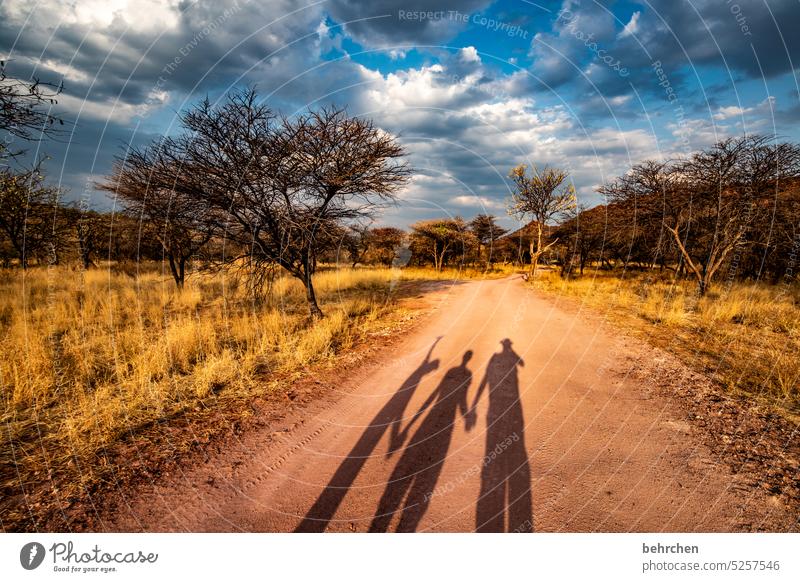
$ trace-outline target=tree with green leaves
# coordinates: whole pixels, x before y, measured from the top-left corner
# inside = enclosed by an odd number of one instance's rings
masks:
[[[454,218],[424,220],[411,225],[411,249],[418,260],[430,259],[436,271],[441,271],[452,260],[457,257],[466,258],[477,246],[477,240],[462,217]]]
[[[397,254],[398,250],[401,246],[406,238],[406,233],[401,229],[390,227],[380,227],[369,230],[368,245],[367,257],[369,261],[386,266],[391,266]]]
[[[494,244],[508,231],[496,224],[496,217],[486,214],[478,214],[470,221],[469,226],[470,230],[474,234],[478,244],[478,258],[482,258],[483,250],[487,249],[486,263],[491,266],[493,259],[493,250]]]
[[[568,181],[568,172],[562,169],[545,167],[541,172],[534,171],[532,175],[528,175],[526,165],[520,165],[512,169],[510,177],[514,185],[514,190],[508,212],[522,220],[532,220],[537,235],[530,242],[531,265],[530,274],[534,276],[541,256],[556,243],[557,239],[544,243],[544,229],[550,222],[563,216],[576,205],[575,189]]]

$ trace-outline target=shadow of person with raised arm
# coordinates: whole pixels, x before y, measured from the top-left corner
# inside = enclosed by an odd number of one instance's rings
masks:
[[[415,421],[430,407],[430,410],[409,442],[395,467],[380,501],[370,528],[371,532],[386,532],[394,513],[398,511],[405,500],[397,529],[398,532],[412,532],[416,530],[429,505],[450,446],[458,411],[466,418],[468,412],[467,393],[472,380],[472,373],[466,366],[472,356],[472,351],[467,351],[463,355],[461,364],[448,370],[440,383],[423,404],[399,436],[400,442],[404,441]]]
[[[431,346],[424,360],[403,383],[370,423],[315,502],[299,525],[295,528],[295,532],[321,532],[325,530],[357,476],[387,430],[391,429],[391,441],[396,443],[399,433],[399,426],[403,419],[407,406],[423,377],[438,368],[440,360],[430,360],[433,350],[443,336],[439,336]]]
[[[480,384],[470,411],[472,416],[478,402],[488,385],[488,404],[485,455],[481,475],[481,485],[476,511],[476,530],[480,532],[533,532],[533,523],[530,470],[524,436],[524,419],[520,397],[517,367],[524,366],[523,360],[513,351],[511,339],[502,339],[502,351],[491,356],[485,375]]]

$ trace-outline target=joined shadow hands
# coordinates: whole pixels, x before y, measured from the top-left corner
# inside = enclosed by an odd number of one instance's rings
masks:
[[[464,415],[465,421],[465,427],[468,433],[474,428],[477,423],[477,414],[474,408],[472,408]]]

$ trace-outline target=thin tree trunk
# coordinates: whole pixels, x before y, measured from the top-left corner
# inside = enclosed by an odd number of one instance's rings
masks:
[[[182,266],[180,272],[177,266],[175,258],[172,254],[168,254],[167,256],[170,269],[172,275],[178,289],[182,290],[184,285],[183,276],[183,269]]]
[[[12,240],[12,243],[20,259],[20,265],[23,270],[26,270],[28,266],[28,260],[26,252],[26,249],[24,245],[21,246]]]
[[[306,289],[306,295],[311,317],[314,319],[323,319],[324,314],[318,304],[311,275],[306,273],[304,284]]]
[[[91,261],[89,252],[85,249],[81,249],[81,256],[83,264],[85,270],[88,270],[92,265],[92,261]]]
[[[311,317],[318,320],[323,318],[324,314],[318,304],[315,291],[313,286],[312,273],[310,267],[310,258],[307,254],[304,258],[303,281],[306,291],[306,297]]]

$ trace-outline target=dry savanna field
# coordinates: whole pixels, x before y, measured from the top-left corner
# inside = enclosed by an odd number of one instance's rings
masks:
[[[498,267],[491,272],[396,268],[325,269],[314,277],[325,318],[316,322],[309,317],[301,282],[280,276],[267,297],[257,302],[236,277],[199,273],[190,274],[183,292],[154,264],[132,269],[111,268],[93,270],[59,267],[3,271],[0,287],[2,418],[5,445],[2,450],[3,528],[12,529],[46,519],[53,503],[66,507],[121,479],[121,465],[132,460],[112,454],[115,448],[135,445],[138,455],[159,459],[191,446],[192,442],[152,443],[146,440],[152,426],[181,423],[181,419],[232,407],[258,396],[281,394],[310,370],[324,369],[371,337],[394,332],[413,319],[416,307],[406,299],[414,297],[425,280],[507,276],[514,267]],[[800,294],[796,286],[735,283],[698,298],[694,284],[656,273],[626,273],[589,270],[583,277],[563,278],[545,268],[530,283],[535,290],[604,314],[710,375],[729,392],[774,408],[795,422],[800,402],[798,349],[800,345]]]
[[[0,281],[0,381],[2,385],[2,424],[5,434],[1,460],[3,529],[17,529],[21,521],[34,526],[57,496],[64,505],[85,498],[102,485],[114,483],[120,468],[113,454],[114,447],[135,442],[138,454],[155,459],[173,454],[171,450],[157,451],[139,437],[156,423],[179,422],[182,416],[195,415],[287,389],[308,370],[332,365],[336,357],[370,337],[386,333],[413,319],[414,308],[401,299],[414,294],[418,282],[485,275],[476,271],[377,268],[324,270],[315,276],[315,283],[326,318],[314,323],[309,317],[302,283],[290,277],[278,277],[267,299],[256,301],[237,278],[200,273],[189,276],[183,292],[155,265],[142,265],[137,268],[85,270],[63,267],[3,271]],[[503,275],[499,269],[489,276]]]

